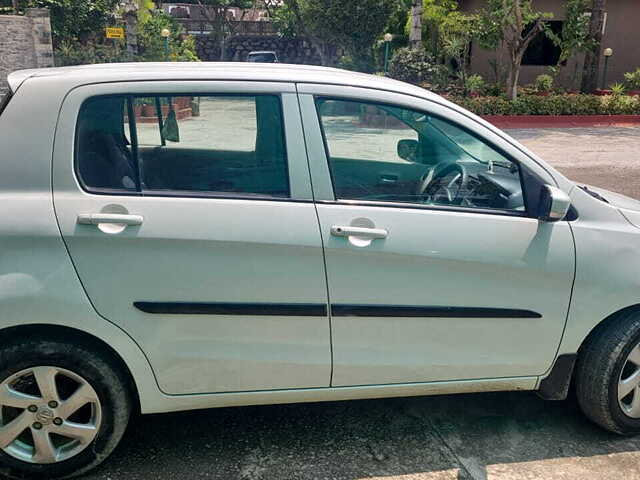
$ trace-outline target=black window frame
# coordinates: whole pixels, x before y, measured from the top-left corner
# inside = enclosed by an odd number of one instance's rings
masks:
[[[332,187],[333,200],[316,200],[317,203],[351,205],[443,211],[448,211],[466,213],[473,213],[537,219],[538,215],[539,196],[545,183],[537,174],[528,169],[517,160],[492,142],[467,128],[443,116],[411,107],[402,106],[388,102],[367,100],[351,97],[345,97],[322,95],[314,95],[314,105],[324,147],[324,151]],[[436,118],[444,122],[449,123],[489,146],[517,166],[523,197],[525,211],[442,205],[429,205],[416,203],[402,202],[372,201],[353,199],[339,199],[335,192],[334,174],[332,169],[328,143],[323,124],[318,102],[323,100],[346,101],[376,106],[378,105],[411,110]]]
[[[228,92],[217,93],[213,92],[161,92],[143,93],[125,93],[92,95],[83,100],[76,114],[74,129],[74,135],[73,168],[75,177],[82,190],[87,193],[100,195],[142,197],[193,198],[250,200],[290,202],[297,200],[291,197],[292,189],[289,165],[289,154],[287,146],[287,138],[285,114],[281,93],[275,92],[256,93]],[[144,174],[140,167],[141,161],[138,154],[138,141],[136,120],[133,106],[135,98],[153,97],[157,99],[176,96],[207,97],[235,97],[254,98],[264,96],[276,97],[279,105],[284,161],[284,170],[287,186],[288,196],[279,197],[258,193],[242,192],[170,190],[145,190],[140,181]],[[79,148],[78,121],[85,103],[96,98],[108,98],[106,97],[124,98],[127,106],[129,129],[131,133],[131,144],[132,154],[136,167],[136,190],[115,189],[87,186],[80,172],[80,164],[78,156]],[[256,136],[259,128],[256,124]]]
[[[540,32],[531,42],[528,46],[523,55],[521,64],[524,66],[537,66],[541,67],[550,66],[555,66],[559,62],[562,51],[561,47],[555,44],[553,40],[547,36],[544,32]],[[565,21],[561,20],[549,20],[546,25],[558,37],[562,38],[563,30]],[[534,52],[534,49],[539,49],[541,52]],[[541,57],[537,57],[536,53],[540,53]],[[528,30],[534,26],[531,24]]]

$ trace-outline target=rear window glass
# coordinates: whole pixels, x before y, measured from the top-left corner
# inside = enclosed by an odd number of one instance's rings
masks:
[[[279,95],[220,95],[184,96],[155,95],[151,96],[120,96],[94,97],[84,103],[79,114],[76,131],[76,166],[82,183],[88,190],[102,192],[154,192],[172,194],[196,194],[201,195],[289,197],[289,186],[282,111]]]

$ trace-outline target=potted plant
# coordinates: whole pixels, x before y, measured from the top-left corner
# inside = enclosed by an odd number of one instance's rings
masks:
[[[625,73],[624,76],[626,85],[628,88],[628,95],[640,95],[640,66],[634,71]]]
[[[546,96],[550,95],[551,91],[553,87],[554,80],[552,76],[547,74],[541,74],[536,77],[535,82],[536,95]]]
[[[478,97],[482,92],[485,86],[485,80],[479,75],[475,74],[468,77],[465,82],[465,88],[471,97]]]

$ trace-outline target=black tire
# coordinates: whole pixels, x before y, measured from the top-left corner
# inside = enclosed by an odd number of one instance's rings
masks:
[[[580,407],[587,417],[600,426],[612,432],[623,435],[631,435],[640,433],[640,418],[632,418],[624,413],[618,402],[618,383],[628,356],[632,349],[640,343],[640,312],[631,311],[623,313],[609,320],[595,330],[580,349],[577,363],[575,380],[577,397]]]
[[[93,468],[106,459],[119,443],[126,429],[132,409],[131,394],[125,377],[108,355],[102,354],[82,345],[77,345],[63,339],[41,340],[31,340],[17,341],[0,347],[0,382],[23,370],[39,366],[50,366],[62,368],[78,375],[88,382],[94,389],[100,402],[102,417],[98,431],[91,444],[75,456],[66,460],[49,464],[34,464],[17,459],[0,449],[0,474],[12,479],[42,479],[65,478],[82,474]]]

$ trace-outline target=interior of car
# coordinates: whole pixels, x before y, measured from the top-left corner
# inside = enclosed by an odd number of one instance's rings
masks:
[[[137,101],[126,97],[95,97],[84,103],[78,120],[77,145],[79,171],[86,186],[106,190],[123,189],[150,192],[156,191],[195,194],[202,192],[231,195],[235,194],[280,197],[289,197],[289,187],[281,108],[277,95],[247,97],[255,104],[255,115],[245,121],[254,123],[247,128],[253,136],[251,149],[222,149],[207,145],[208,132],[220,127],[221,118],[205,108],[209,97],[198,98],[200,105],[198,130],[187,128],[192,118],[178,120],[171,97],[163,97],[163,104],[169,105],[169,110],[161,108],[160,96],[158,106],[152,125],[143,125],[155,129],[158,138],[155,145],[138,143],[136,122],[129,122],[128,103]],[[236,143],[233,138],[227,138],[225,145],[231,147]],[[138,123],[147,119],[136,114]],[[132,140],[126,131],[136,133]],[[141,177],[137,181],[137,171]]]
[[[318,99],[317,105],[322,123],[335,192],[338,199],[442,205],[521,211],[525,209],[518,166],[486,143],[459,127],[439,118],[399,107],[331,99]],[[348,139],[343,138],[335,124],[344,118],[356,125]],[[391,129],[383,127],[390,122],[385,119],[376,125],[367,125],[367,114],[362,113],[363,109],[374,112],[373,117],[392,117]],[[358,135],[372,152],[371,142],[380,142],[378,150],[365,156],[357,140]],[[399,131],[412,138],[396,138]],[[391,142],[395,143],[395,151],[392,150]],[[334,150],[340,151],[336,156]]]

